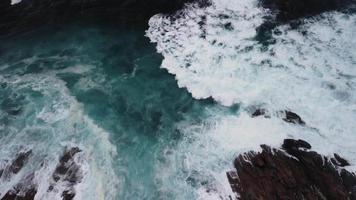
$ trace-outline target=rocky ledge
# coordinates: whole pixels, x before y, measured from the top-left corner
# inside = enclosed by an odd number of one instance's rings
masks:
[[[347,161],[337,154],[332,157],[323,156],[314,151],[311,151],[311,145],[302,140],[285,139],[281,149],[272,148],[266,145],[261,145],[262,151],[258,152],[251,151],[238,156],[234,162],[235,170],[226,173],[232,189],[237,195],[237,199],[244,200],[270,200],[277,199],[300,200],[323,200],[328,199],[332,200],[336,199],[341,200],[352,200],[356,199],[356,177],[354,173],[347,171],[344,167],[350,165]]]

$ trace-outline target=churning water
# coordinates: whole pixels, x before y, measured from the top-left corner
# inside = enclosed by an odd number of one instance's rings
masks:
[[[232,168],[232,162],[236,154],[253,149],[258,150],[260,144],[278,145],[286,138],[306,139],[318,151],[327,155],[338,152],[355,165],[356,125],[356,40],[353,35],[356,31],[356,15],[333,12],[306,19],[296,28],[287,24],[274,27],[269,38],[258,38],[256,30],[271,13],[259,7],[257,1],[245,0],[213,0],[211,6],[203,8],[189,5],[175,16],[157,15],[151,18],[147,32],[145,26],[136,25],[128,26],[84,23],[49,27],[35,32],[0,41],[0,169],[6,169],[19,152],[31,151],[29,160],[18,173],[0,176],[0,197],[19,183],[37,185],[36,199],[61,199],[62,194],[71,185],[66,181],[54,181],[52,177],[61,156],[66,148],[77,147],[82,151],[74,156],[74,162],[79,166],[78,179],[74,187],[78,199],[229,199],[231,191],[224,173]],[[281,110],[290,110],[298,114],[306,122],[305,126],[285,123],[276,113]],[[252,119],[251,114],[255,108],[262,108],[271,113],[271,118],[257,117]]]

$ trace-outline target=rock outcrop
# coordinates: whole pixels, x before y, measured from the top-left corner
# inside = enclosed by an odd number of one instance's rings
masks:
[[[262,6],[271,10],[277,14],[277,20],[283,22],[304,17],[308,17],[319,14],[323,12],[337,10],[341,10],[339,11],[350,9],[355,5],[355,0],[261,0],[261,4]]]
[[[263,151],[259,152],[249,152],[239,155],[236,159],[234,163],[236,171],[227,172],[227,176],[233,191],[237,193],[238,199],[245,200],[269,200],[278,199],[301,200],[323,200],[325,199],[352,200],[356,199],[356,175],[342,168],[350,164],[347,161],[337,154],[330,158],[319,154],[315,151],[311,151],[311,145],[302,140],[285,139],[281,149],[275,149],[265,145],[261,145]]]
[[[301,125],[305,125],[305,123],[299,115],[291,111],[287,110],[283,110],[272,114],[276,115],[286,122],[289,123]],[[271,116],[271,112],[270,114],[267,110],[260,108],[262,109],[256,109],[251,115],[252,118],[262,116],[266,118],[270,118]]]
[[[10,162],[5,165],[4,169],[0,169],[0,179],[6,180],[10,179],[13,175],[18,173],[24,166],[27,162],[30,156],[32,151],[30,150],[26,151],[20,152],[16,155],[16,158]]]
[[[53,183],[48,189],[50,193],[56,186],[59,182],[67,186],[66,190],[62,192],[61,196],[62,196],[63,200],[71,200],[73,199],[75,195],[75,191],[74,186],[82,181],[82,173],[80,167],[76,162],[74,158],[76,154],[81,152],[80,148],[74,147],[72,148],[66,149],[62,156],[60,157],[59,162],[52,176],[54,182]]]
[[[295,28],[302,24],[303,20],[298,19],[302,19],[316,16],[322,13],[329,11],[337,11],[346,13],[351,12],[353,13],[356,12],[356,0],[260,0],[260,6],[271,11],[272,15],[267,15],[265,18],[265,22],[263,23],[256,29],[257,33],[255,39],[262,44],[266,46],[276,43],[272,35],[272,30],[276,27],[282,24],[290,24],[291,28]]]
[[[49,187],[47,191],[48,193],[55,192],[61,192],[61,196],[63,200],[70,200],[74,199],[75,195],[75,186],[82,181],[83,176],[81,167],[77,162],[75,158],[81,151],[78,147],[73,147],[71,148],[66,148],[64,152],[60,157],[57,165],[52,175],[52,179]],[[3,193],[1,193],[5,191],[0,191],[0,196],[1,200],[34,200],[37,193],[38,186],[34,183],[35,171],[30,173],[26,174],[20,179],[18,183],[14,185],[11,189]],[[6,181],[11,178],[10,174],[17,174],[24,166],[28,161],[31,151],[19,153],[15,159],[4,169],[0,171],[0,178],[4,178],[5,174]],[[65,187],[63,191],[63,186]]]

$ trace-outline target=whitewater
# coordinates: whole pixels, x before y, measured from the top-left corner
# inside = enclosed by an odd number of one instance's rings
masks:
[[[1,40],[0,59],[0,171],[6,175],[0,177],[0,197],[20,183],[22,193],[28,190],[26,186],[35,185],[37,189],[36,200],[49,199],[62,199],[61,195],[71,187],[67,180],[54,181],[53,174],[65,149],[78,147],[81,151],[73,156],[73,162],[79,167],[74,199],[96,200],[131,199],[230,199],[233,195],[225,173],[233,168],[233,161],[238,154],[252,150],[259,151],[262,143],[278,148],[286,138],[302,139],[308,141],[317,152],[326,155],[340,154],[350,162],[349,170],[356,171],[356,123],[356,38],[356,17],[355,13],[328,12],[312,17],[299,19],[297,25],[286,23],[275,26],[265,35],[260,36],[259,27],[275,17],[275,13],[261,7],[258,0],[212,0],[210,5],[203,7],[196,4],[187,4],[182,10],[170,15],[157,14],[151,18],[148,25],[120,26],[116,25],[81,23],[48,28],[32,33],[27,33],[17,39]],[[18,153],[31,151],[29,160],[16,175],[6,171]],[[306,125],[286,123],[280,111],[287,110],[298,114]],[[251,117],[256,109],[265,110],[268,116]]]
[[[201,8],[196,5],[190,5],[173,16],[157,15],[151,18],[147,35],[157,45],[157,49],[164,57],[161,67],[166,69],[176,77],[179,87],[186,88],[196,100],[211,97],[224,106],[240,105],[239,112],[235,115],[226,115],[225,113],[213,112],[205,124],[197,127],[185,126],[186,133],[195,139],[195,143],[182,143],[181,149],[185,149],[189,165],[197,171],[215,180],[217,186],[216,193],[210,193],[203,189],[198,191],[200,197],[205,200],[208,196],[214,199],[227,197],[224,193],[224,169],[229,168],[235,154],[250,150],[259,150],[260,143],[279,147],[284,138],[303,139],[311,143],[315,150],[327,155],[337,152],[345,156],[355,166],[356,127],[354,121],[356,117],[356,47],[356,40],[354,36],[356,29],[356,16],[350,13],[328,12],[320,15],[299,20],[300,25],[282,24],[273,28],[270,37],[258,38],[258,28],[269,19],[273,19],[275,14],[269,10],[261,8],[258,1],[242,0],[238,1],[228,0],[213,0],[211,6]],[[282,110],[288,110],[296,113],[306,122],[305,126],[290,124],[283,121],[277,112]],[[257,109],[267,110],[271,118],[260,117],[252,118],[251,114]],[[354,166],[349,169],[355,170]]]

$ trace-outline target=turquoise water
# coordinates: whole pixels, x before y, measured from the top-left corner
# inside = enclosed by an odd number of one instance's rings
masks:
[[[69,191],[75,191],[75,199],[96,200],[130,199],[169,200],[203,199],[207,200],[230,199],[233,195],[225,173],[233,168],[232,162],[238,153],[259,149],[260,143],[278,147],[285,138],[302,139],[308,141],[318,153],[326,155],[340,154],[351,163],[349,170],[356,171],[355,145],[356,89],[356,42],[354,38],[356,15],[336,12],[328,12],[312,18],[300,19],[300,26],[295,27],[285,24],[272,28],[273,43],[265,45],[256,39],[256,30],[271,14],[258,6],[258,1],[244,0],[212,0],[208,7],[188,6],[173,17],[162,15],[153,16],[147,25],[134,24],[130,25],[102,23],[75,23],[48,27],[0,40],[0,197],[17,185],[23,193],[34,187],[37,191],[35,199],[63,199],[62,195]],[[81,150],[70,159],[69,170],[57,181],[54,175],[64,151],[75,147]],[[285,122],[280,114],[282,110],[289,110],[298,114],[307,125],[301,126]],[[11,164],[20,153],[30,152],[30,156],[18,173],[11,172]],[[251,117],[256,108],[261,108],[270,113],[269,117]]]
[[[161,180],[159,166],[166,162],[167,149],[174,149],[184,136],[177,125],[183,122],[199,125],[205,117],[205,110],[218,106],[211,100],[194,100],[186,90],[178,87],[174,77],[165,70],[160,68],[162,56],[156,53],[155,46],[144,36],[146,27],[133,27],[114,25],[73,24],[64,26],[48,27],[35,32],[1,41],[0,68],[0,80],[1,110],[0,118],[1,148],[3,164],[12,159],[16,153],[24,149],[31,149],[33,153],[19,178],[27,173],[36,172],[38,177],[37,184],[44,189],[50,180],[44,176],[52,171],[64,148],[71,146],[77,146],[83,150],[82,158],[78,161],[82,166],[83,181],[76,187],[80,196],[92,199],[99,199],[102,192],[106,199],[165,199],[176,197],[177,193],[183,198],[194,198],[194,191],[174,191],[177,183],[172,179],[170,190],[161,190],[160,183],[170,180]],[[2,192],[17,182],[3,180]],[[39,196],[56,198],[59,194],[47,194],[43,191]],[[86,188],[81,193],[81,187]]]

